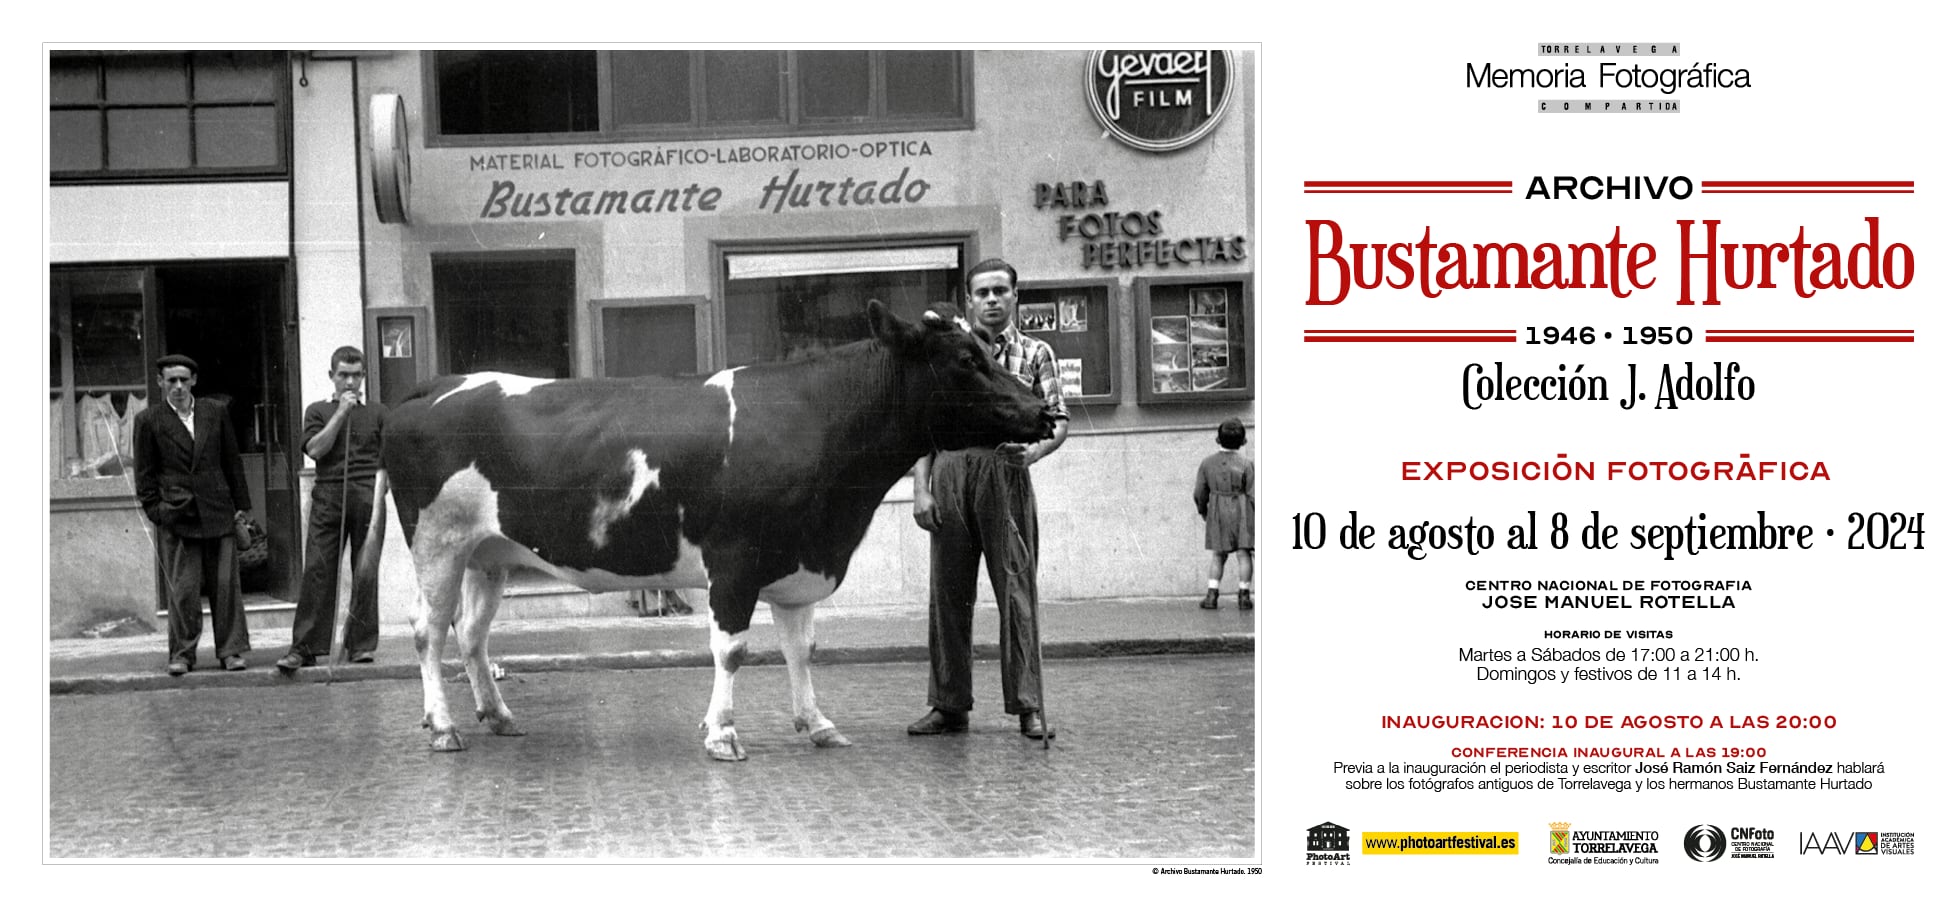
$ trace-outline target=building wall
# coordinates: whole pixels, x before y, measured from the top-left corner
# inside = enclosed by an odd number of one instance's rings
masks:
[[[225,258],[284,258],[289,254],[288,187],[285,182],[57,186],[52,189],[49,216],[49,259],[55,264]]]
[[[49,191],[49,259],[52,264],[103,263],[288,257],[290,226],[286,181],[244,183],[56,186]],[[91,623],[128,616],[153,625],[156,600],[152,530],[134,501],[133,477],[123,476],[49,481],[50,628],[57,635],[71,633]],[[251,474],[255,502],[265,501],[258,474]]]
[[[328,356],[341,345],[363,346],[361,248],[361,207],[356,110],[361,101],[354,82],[354,63],[348,60],[308,61],[305,74],[307,85],[301,86],[296,71],[293,78],[294,146],[293,196],[295,273],[299,305],[299,340],[295,367],[300,378],[301,404],[331,397]],[[309,472],[311,464],[295,451]]]
[[[1165,154],[1138,151],[1106,137],[1085,103],[1082,82],[1087,52],[979,51],[973,59],[975,129],[814,137],[430,147],[422,54],[405,51],[365,57],[358,64],[359,93],[398,92],[408,112],[413,179],[409,223],[380,224],[370,207],[363,216],[368,307],[432,307],[431,255],[481,250],[574,249],[577,259],[573,343],[576,374],[596,372],[592,300],[687,296],[708,298],[707,333],[717,333],[717,249],[743,244],[934,236],[972,236],[981,256],[1000,255],[1017,265],[1022,280],[1113,280],[1115,402],[1075,406],[1070,439],[1058,454],[1033,468],[1042,512],[1042,593],[1051,598],[1201,594],[1207,558],[1190,494],[1197,463],[1213,449],[1214,426],[1227,415],[1253,422],[1250,400],[1137,404],[1137,280],[1212,275],[1252,282],[1255,257],[1251,53],[1240,53],[1239,94],[1217,130],[1190,148]],[[1039,183],[1101,182],[1109,199],[1092,211],[1160,211],[1164,237],[1250,237],[1250,257],[1239,263],[1107,268],[1083,265],[1080,240],[1062,238],[1058,218],[1069,210],[1035,206]],[[903,478],[885,501],[835,602],[923,604],[928,574],[928,537],[911,522],[909,480]],[[714,211],[525,218],[500,216],[495,199],[511,193],[516,194],[684,188],[720,191]],[[929,184],[914,203],[776,209],[767,186],[847,179]],[[624,612],[623,596],[589,597],[543,586],[543,596],[513,596],[505,614]],[[412,568],[396,534],[386,561],[383,620],[404,620],[412,602]],[[850,149],[848,158],[786,162],[747,160],[774,148],[823,145]],[[598,164],[599,155],[640,154],[637,164]]]

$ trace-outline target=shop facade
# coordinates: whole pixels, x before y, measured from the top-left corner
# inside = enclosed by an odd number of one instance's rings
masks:
[[[144,523],[122,478],[87,433],[125,421],[148,389],[147,363],[166,349],[195,355],[232,407],[255,474],[254,501],[274,541],[261,591],[268,612],[291,595],[310,466],[292,444],[304,401],[326,397],[325,355],[344,342],[369,351],[370,396],[390,402],[434,374],[495,369],[540,377],[694,375],[810,354],[867,335],[866,302],[877,298],[908,317],[961,300],[964,268],[997,255],[1019,269],[1021,329],[1054,345],[1074,413],[1068,444],[1034,469],[1042,516],[1042,591],[1047,598],[1200,594],[1204,560],[1189,488],[1219,419],[1235,415],[1255,428],[1254,54],[1246,51],[552,51],[272,54],[274,101],[248,114],[200,97],[202,55],[183,55],[193,172],[155,174],[114,159],[117,123],[132,118],[153,134],[151,107],[116,99],[116,57],[96,60],[95,95],[83,103],[82,63],[56,59],[51,408],[54,608],[57,630],[116,600],[144,609],[154,584]],[[919,606],[925,601],[929,543],[911,521],[909,479],[891,489],[836,601]],[[590,596],[539,577],[512,577],[505,615],[629,614],[625,595]],[[213,170],[202,156],[203,125],[236,120],[278,131],[275,159]],[[383,570],[383,620],[406,620],[414,586],[397,530]],[[98,161],[74,137],[89,114],[102,123]],[[62,158],[63,116],[75,153]]]

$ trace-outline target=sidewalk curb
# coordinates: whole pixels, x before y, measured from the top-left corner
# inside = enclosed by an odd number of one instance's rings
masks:
[[[290,679],[268,664],[237,672],[206,670],[179,677],[156,672],[51,678],[49,689],[51,695],[271,686],[294,684],[419,679],[419,664],[348,664],[302,667]],[[509,674],[552,672],[712,667],[711,653],[698,650],[659,650],[616,653],[512,655],[491,659]],[[1255,652],[1254,634],[1232,633],[1199,638],[1137,639],[1063,642],[1046,645],[1043,656],[1050,659],[1172,655],[1244,654]],[[819,646],[812,661],[817,665],[928,662],[928,647],[921,645]],[[784,662],[780,648],[751,650],[745,665],[780,665]],[[974,647],[975,659],[996,660],[999,653],[997,644],[983,644]],[[460,660],[443,661],[444,679],[451,678],[464,670]]]

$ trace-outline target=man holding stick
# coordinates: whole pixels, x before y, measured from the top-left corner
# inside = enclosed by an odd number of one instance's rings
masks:
[[[287,675],[331,653],[343,543],[356,559],[367,539],[386,408],[363,402],[364,356],[358,348],[343,345],[331,354],[329,374],[334,390],[333,398],[307,406],[300,445],[316,463],[304,572],[295,610],[291,649],[275,663]],[[351,662],[372,662],[379,638],[377,577],[374,583],[354,583],[343,638],[343,652]]]

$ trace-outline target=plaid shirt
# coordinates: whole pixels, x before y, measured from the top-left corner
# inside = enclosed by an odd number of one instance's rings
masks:
[[[994,360],[1028,386],[1037,390],[1044,398],[1057,419],[1069,419],[1068,413],[1054,355],[1050,346],[1044,341],[1026,336],[1010,325],[992,351]]]

